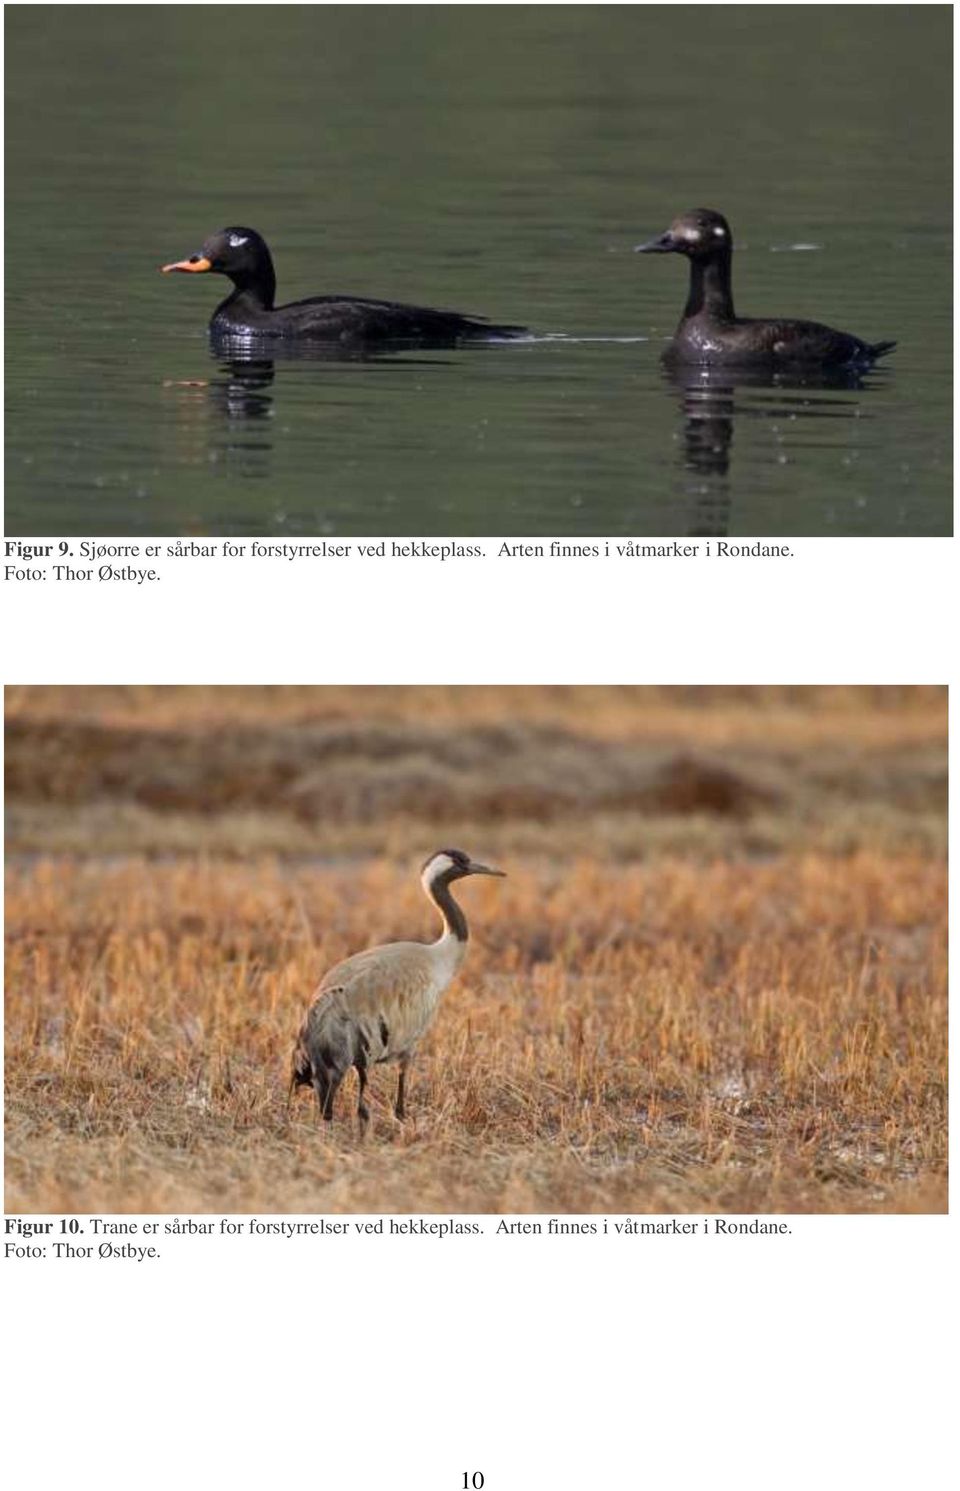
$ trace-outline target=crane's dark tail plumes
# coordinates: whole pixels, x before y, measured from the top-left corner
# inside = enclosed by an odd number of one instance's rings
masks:
[[[309,1048],[310,1035],[306,1025],[294,1049],[288,1095],[288,1112],[297,1088],[304,1086],[311,1087],[316,1095],[320,1116],[327,1121],[332,1120],[334,1103],[339,1087],[347,1070],[352,1063],[352,1057],[341,1063],[337,1061],[337,1053],[328,1047],[314,1045],[313,1056]]]
[[[309,1056],[302,1043],[299,1039],[294,1049],[288,1095],[288,1108],[297,1089],[302,1086],[313,1087],[313,1067]]]

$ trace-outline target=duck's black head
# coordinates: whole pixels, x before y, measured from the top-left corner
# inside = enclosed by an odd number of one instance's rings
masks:
[[[163,266],[163,273],[175,271],[193,273],[213,272],[226,275],[239,290],[255,289],[268,306],[272,306],[275,289],[275,276],[269,249],[260,234],[248,227],[236,226],[222,229],[206,239],[198,252],[186,259]]]
[[[685,213],[674,220],[666,231],[658,237],[636,247],[636,253],[680,253],[695,261],[702,261],[731,253],[733,242],[729,225],[723,215],[710,209],[698,208]]]

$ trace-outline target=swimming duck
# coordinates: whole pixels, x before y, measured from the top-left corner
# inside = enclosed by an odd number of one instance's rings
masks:
[[[275,307],[276,278],[271,255],[263,236],[249,227],[227,227],[207,238],[198,252],[188,258],[162,267],[162,272],[221,273],[231,280],[235,289],[215,310],[210,322],[211,333],[241,338],[279,337],[354,345],[392,343],[451,346],[461,341],[513,338],[527,334],[524,327],[491,324],[482,318],[383,300],[327,294]]]
[[[761,364],[773,366],[865,367],[897,346],[893,340],[870,344],[853,335],[816,322],[800,320],[742,318],[735,314],[731,288],[732,234],[726,219],[719,212],[701,208],[683,214],[660,236],[635,248],[638,253],[683,253],[690,261],[690,290],[681,321],[663,356],[667,362],[705,364]]]

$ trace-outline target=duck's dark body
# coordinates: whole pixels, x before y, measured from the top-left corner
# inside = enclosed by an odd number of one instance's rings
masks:
[[[707,310],[684,319],[663,355],[665,360],[677,363],[711,364],[716,362],[769,364],[774,367],[806,365],[847,367],[868,364],[895,346],[893,342],[867,343],[855,336],[813,321],[740,318],[726,319]]]
[[[247,291],[236,291],[219,305],[211,318],[210,329],[213,333],[333,341],[342,343],[417,342],[448,346],[464,339],[515,337],[524,334],[522,328],[492,325],[484,320],[448,311],[374,299],[335,295],[316,296],[275,308],[264,305]]]
[[[209,329],[217,336],[296,339],[352,346],[387,344],[450,346],[462,341],[513,338],[527,334],[524,327],[491,324],[484,319],[449,311],[361,297],[324,295],[275,307],[276,279],[270,252],[263,238],[252,229],[234,226],[211,236],[193,258],[166,266],[164,271],[221,272],[233,281],[234,291],[214,310]]]
[[[853,335],[816,322],[790,319],[757,319],[738,317],[733,305],[731,267],[733,243],[729,226],[721,214],[702,208],[678,218],[662,236],[638,247],[638,252],[679,252],[690,260],[690,286],[687,303],[676,333],[662,355],[671,364],[721,364],[777,367],[865,367],[895,347],[895,341],[868,343]]]

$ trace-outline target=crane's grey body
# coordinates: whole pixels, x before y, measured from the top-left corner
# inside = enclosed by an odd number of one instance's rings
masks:
[[[357,1069],[360,1085],[358,1115],[364,1124],[370,1115],[363,1100],[368,1071],[372,1065],[395,1061],[400,1067],[395,1115],[404,1117],[405,1072],[418,1043],[432,1022],[442,995],[456,973],[466,953],[468,931],[464,915],[448,890],[452,881],[473,874],[502,874],[472,861],[462,851],[446,850],[431,856],[422,869],[421,882],[426,895],[439,910],[444,922],[442,935],[434,943],[396,942],[375,947],[350,957],[335,965],[324,977],[301,1028],[294,1054],[291,1090],[301,1085],[313,1086],[322,1118],[331,1119],[337,1091],[351,1065]]]

